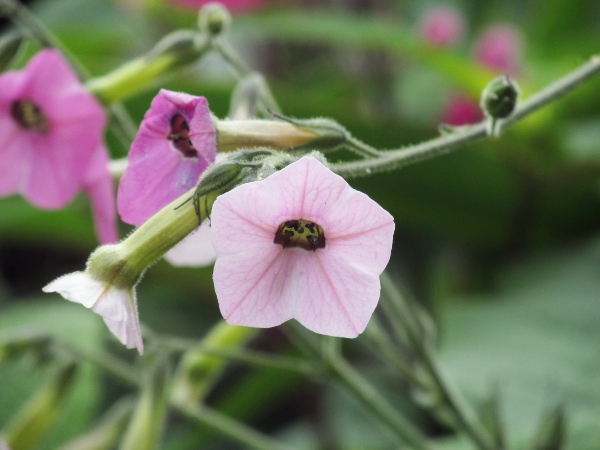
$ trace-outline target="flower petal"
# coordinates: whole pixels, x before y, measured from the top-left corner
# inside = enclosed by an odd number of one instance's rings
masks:
[[[83,187],[91,201],[96,231],[100,243],[103,244],[117,242],[119,238],[116,223],[116,202],[113,178],[108,169],[109,157],[106,148],[102,145],[96,150],[86,174]]]
[[[216,260],[216,254],[211,239],[211,228],[209,220],[204,220],[198,229],[190,234],[183,240],[170,250],[164,255],[165,259],[171,264],[175,266],[179,266],[194,267],[210,265]]]
[[[141,334],[134,290],[120,289],[116,287],[94,279],[86,272],[75,272],[58,278],[43,288],[43,292],[57,292],[66,299],[81,304],[102,316],[110,331],[128,348],[137,347],[139,353],[143,355],[143,343]]]

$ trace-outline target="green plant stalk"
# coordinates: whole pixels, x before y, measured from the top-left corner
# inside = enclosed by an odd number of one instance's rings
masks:
[[[474,413],[447,379],[440,367],[435,356],[429,346],[424,343],[420,337],[418,318],[399,292],[388,274],[384,272],[381,276],[383,298],[389,306],[393,314],[394,319],[403,324],[411,343],[419,355],[435,386],[439,391],[439,395],[452,412],[458,424],[481,450],[492,450],[496,449],[493,439],[479,421]]]
[[[345,361],[338,352],[337,344],[331,342],[330,338],[322,345],[311,337],[306,336],[305,330],[298,324],[290,321],[288,328],[294,339],[298,341],[316,357],[322,358],[332,377],[347,389],[361,403],[365,406],[371,415],[375,417],[389,436],[396,440],[398,445],[409,444],[413,449],[424,450],[429,449],[430,445],[424,434],[406,419],[373,387],[371,383],[362,376]]]
[[[199,425],[204,426],[249,448],[269,450],[292,450],[282,444],[236,420],[230,418],[206,406],[198,406],[190,407],[176,404],[169,399],[169,406]],[[133,387],[140,387],[140,381],[139,374],[131,367],[108,354],[90,353],[86,350],[76,348],[61,341],[56,341],[56,345],[70,353],[76,358],[87,360],[102,370]]]
[[[207,345],[202,341],[195,340],[160,334],[153,333],[150,337],[159,345],[170,350],[185,351],[195,349],[207,355],[239,362],[257,367],[294,372],[307,376],[315,377],[323,374],[323,369],[318,365],[300,358],[283,356],[260,351],[256,351],[245,349],[241,350],[234,348],[212,347]]]
[[[229,325],[225,320],[221,320],[209,330],[205,337],[200,341],[200,345],[194,348],[190,348],[183,354],[173,381],[172,398],[177,404],[192,406],[200,402],[214,385],[222,373],[228,361],[223,358],[209,354],[203,348],[211,348],[227,350],[240,348],[246,344],[256,335],[258,330],[254,328]]]
[[[330,164],[331,170],[346,178],[365,176],[398,169],[402,167],[448,153],[461,147],[488,137],[488,124],[483,122],[477,125],[462,127],[446,135],[419,144],[398,149],[379,151],[380,155],[366,160],[344,163]],[[600,56],[595,55],[583,65],[531,96],[517,107],[514,113],[506,119],[499,121],[496,129],[500,132],[519,122],[540,109],[557,100],[600,73]]]

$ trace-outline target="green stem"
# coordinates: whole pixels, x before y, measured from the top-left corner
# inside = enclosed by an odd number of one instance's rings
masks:
[[[232,360],[259,367],[289,371],[312,377],[320,376],[323,372],[322,368],[315,364],[300,358],[280,356],[264,352],[248,350],[248,349],[241,350],[217,348],[206,345],[199,341],[171,336],[161,335],[156,335],[160,345],[170,349],[179,351],[196,350],[202,353],[220,358]]]
[[[189,419],[193,420],[202,425],[207,426],[220,433],[233,439],[248,448],[260,450],[291,450],[290,448],[273,440],[267,436],[213,409],[203,406],[197,406],[193,407],[189,406],[181,407],[175,405],[176,408]]]
[[[292,322],[288,324],[287,329],[293,339],[298,341],[316,357],[322,358],[332,376],[360,401],[378,421],[384,431],[400,445],[408,443],[412,448],[421,450],[430,448],[427,438],[412,424],[407,420],[373,387],[371,383],[350,366],[343,358],[336,347],[338,343],[327,340],[324,344],[311,337],[296,323]]]
[[[197,406],[181,405],[170,400],[169,405],[191,420],[209,428],[250,448],[269,450],[290,450],[290,449],[267,436],[253,429],[210,408],[203,406]],[[140,387],[141,383],[140,377],[125,363],[119,361],[111,355],[104,353],[92,353],[63,342],[57,342],[58,346],[67,351],[77,358],[86,360],[119,379],[134,387]]]
[[[430,447],[425,436],[411,423],[407,420],[395,409],[388,402],[371,384],[340,357],[330,357],[328,362],[330,369],[338,380],[368,408],[375,417],[379,418],[386,427],[398,440],[399,437],[399,443],[407,443],[414,449],[429,449]]]
[[[467,144],[481,140],[488,136],[488,127],[486,123],[481,123],[476,125],[461,128],[449,134],[413,146],[392,150],[380,151],[378,156],[368,160],[344,163],[331,164],[330,168],[335,172],[344,177],[353,177],[366,176],[379,172],[390,171],[453,151]],[[560,98],[595,76],[600,72],[600,56],[593,56],[588,62],[548,86],[532,96],[521,104],[510,117],[498,123],[498,131],[502,131],[525,118],[550,103]]]
[[[496,447],[490,435],[480,423],[474,413],[447,379],[438,363],[436,358],[429,346],[425,344],[420,335],[418,319],[397,288],[387,273],[385,271],[381,276],[383,298],[389,305],[394,316],[404,323],[407,334],[413,346],[418,353],[446,405],[450,408],[462,429],[468,434],[480,450],[494,450]]]

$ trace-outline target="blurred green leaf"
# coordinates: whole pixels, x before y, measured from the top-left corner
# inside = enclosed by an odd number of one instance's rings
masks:
[[[544,410],[557,403],[563,403],[572,426],[567,441],[567,448],[581,450],[595,450],[600,439],[600,391],[598,381],[600,374],[599,344],[600,340],[600,268],[600,240],[596,239],[575,249],[548,254],[514,265],[499,278],[496,293],[472,295],[445,300],[442,313],[442,355],[444,363],[462,390],[471,398],[481,398],[494,386],[498,387],[509,441],[522,443],[530,441]]]

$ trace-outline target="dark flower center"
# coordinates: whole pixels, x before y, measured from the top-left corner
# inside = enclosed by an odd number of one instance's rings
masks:
[[[297,247],[309,251],[315,251],[320,248],[325,248],[326,239],[322,228],[317,223],[301,220],[290,220],[281,224],[275,234],[274,243],[282,245],[283,248]]]
[[[48,121],[39,107],[32,101],[24,99],[20,99],[13,102],[11,106],[11,116],[21,128],[41,134],[46,134],[49,130]]]
[[[190,158],[193,157],[197,157],[197,152],[190,139],[189,138],[189,125],[183,115],[177,113],[171,117],[171,133],[167,137],[168,140],[172,141],[174,147],[186,157]]]

